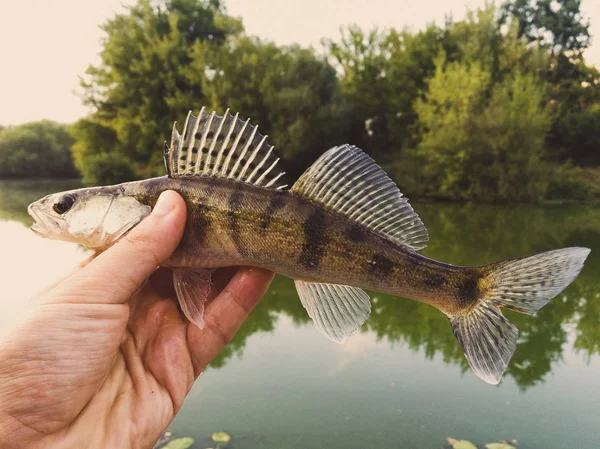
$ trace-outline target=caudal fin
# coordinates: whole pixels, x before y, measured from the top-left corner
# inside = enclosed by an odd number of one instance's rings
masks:
[[[590,250],[581,246],[557,250],[549,251],[523,258],[502,261],[482,267],[483,277],[479,279],[478,286],[481,296],[476,306],[467,313],[450,317],[454,333],[462,346],[467,360],[474,372],[487,383],[498,384],[515,350],[518,332],[516,327],[505,318],[498,308],[503,307],[532,315],[562,291],[577,277]]]

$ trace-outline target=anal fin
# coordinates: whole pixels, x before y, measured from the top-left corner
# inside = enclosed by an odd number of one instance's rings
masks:
[[[205,328],[203,318],[205,305],[210,294],[211,288],[211,270],[197,269],[193,270],[181,268],[175,268],[173,271],[173,278],[174,286],[180,306],[186,318],[192,323],[201,329]]]
[[[369,316],[371,308],[370,299],[367,293],[358,288],[349,286],[333,284],[308,282],[295,280],[295,284],[301,301],[303,305],[319,330],[330,339],[338,343],[342,343],[355,331],[360,328]]]

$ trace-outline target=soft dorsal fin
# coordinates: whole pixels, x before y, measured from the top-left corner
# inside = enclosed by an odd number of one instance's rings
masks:
[[[267,137],[258,132],[258,127],[239,119],[238,114],[232,116],[228,109],[222,117],[213,112],[209,115],[203,107],[198,117],[189,112],[181,136],[174,123],[170,148],[165,146],[165,164],[169,178],[192,175],[205,176],[214,176],[237,180],[265,187],[280,189],[285,187],[282,178],[284,174],[275,168],[279,160],[273,152],[273,147],[266,142]]]
[[[366,154],[355,146],[344,145],[327,150],[299,179],[292,187],[292,191],[328,208],[344,215],[395,242],[411,247],[416,250],[424,248],[428,240],[428,233],[423,223],[394,183],[378,165]]]

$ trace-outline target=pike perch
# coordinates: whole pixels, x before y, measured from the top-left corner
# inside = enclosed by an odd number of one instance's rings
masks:
[[[363,325],[370,313],[370,299],[363,289],[393,294],[430,304],[442,311],[447,317],[473,371],[487,383],[498,384],[516,347],[518,329],[501,314],[501,307],[532,315],[576,279],[590,250],[579,247],[560,249],[476,267],[450,265],[424,257],[417,252],[426,246],[429,234],[417,214],[385,172],[367,155],[355,146],[343,145],[328,150],[287,190],[283,173],[277,169],[278,159],[258,128],[226,112],[223,117],[202,110],[198,117],[189,113],[181,136],[174,124],[171,145],[165,145],[166,176],[110,186],[86,188],[49,195],[30,205],[28,211],[35,220],[32,230],[45,237],[75,242],[98,251],[108,248],[149,214],[161,192],[170,189],[184,197],[188,212],[183,239],[165,266],[173,268],[174,284],[181,309],[189,321],[202,328],[204,306],[212,269],[230,266],[258,266],[293,278],[301,301],[319,331],[332,340],[340,343]]]

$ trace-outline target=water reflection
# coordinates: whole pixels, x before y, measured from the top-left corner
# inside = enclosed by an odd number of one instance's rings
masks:
[[[446,204],[418,204],[414,206],[427,226],[432,240],[423,254],[449,263],[476,265],[503,258],[527,255],[533,252],[574,245],[591,247],[592,252],[581,275],[561,296],[553,300],[534,317],[506,311],[506,315],[519,328],[519,344],[505,375],[514,379],[522,391],[544,381],[555,365],[562,360],[565,348],[572,349],[588,358],[600,353],[600,285],[594,273],[600,272],[600,211],[594,207],[581,205],[537,207],[514,206],[504,207]],[[371,316],[362,330],[392,344],[402,344],[414,351],[422,352],[428,360],[439,356],[445,363],[458,365],[465,372],[468,365],[444,315],[432,307],[401,298],[373,293],[373,306]],[[269,291],[233,340],[210,366],[214,369],[222,367],[235,355],[242,356],[248,338],[254,333],[272,333],[283,315],[290,317],[295,326],[312,325],[296,294],[292,281],[278,276]],[[77,187],[75,182],[41,182],[33,185],[28,182],[0,181],[0,220],[15,220],[27,225],[31,223],[26,211],[27,204],[46,193]],[[69,259],[69,264],[83,255],[68,250],[61,246],[61,257]],[[41,239],[33,236],[27,244],[40,245]],[[55,258],[57,253],[49,252],[48,258]],[[38,251],[27,248],[32,254]]]

